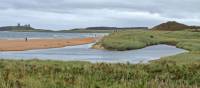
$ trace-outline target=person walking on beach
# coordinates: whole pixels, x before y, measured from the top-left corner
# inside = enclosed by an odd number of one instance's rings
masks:
[[[25,42],[29,41],[28,40],[27,36],[25,39]]]
[[[94,37],[96,38],[97,36],[95,33]]]

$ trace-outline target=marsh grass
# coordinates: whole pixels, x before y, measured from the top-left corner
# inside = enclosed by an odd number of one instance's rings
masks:
[[[200,65],[199,67],[200,61],[200,33],[198,32],[182,31],[172,31],[174,32],[168,31],[122,31],[120,32],[115,32],[104,38],[98,43],[97,44],[107,49],[111,50],[115,50],[122,51],[127,50],[138,49],[153,45],[162,44],[174,45],[176,47],[188,50],[189,52],[184,53],[180,54],[174,56],[164,57],[159,60],[152,61],[147,65],[141,64],[133,65],[131,65],[136,67],[130,70],[134,70],[133,74],[135,74],[139,71],[139,75],[135,76],[136,77],[134,82],[136,82],[133,88],[179,88],[196,88],[200,87],[199,82],[200,84]]]
[[[0,62],[0,87],[3,88],[198,88],[200,85],[200,63],[194,63],[196,64],[191,63],[186,65],[187,64],[178,65],[175,61],[171,61],[165,60],[157,62],[151,62],[151,64],[123,64],[117,63],[119,64],[114,64],[98,63],[94,64],[86,62],[70,62],[48,61],[42,61],[30,60],[26,61],[2,60]]]
[[[114,50],[121,50],[119,51],[127,50],[138,49],[143,48],[147,46],[161,44],[165,44],[174,45],[180,48],[186,49],[192,51],[200,51],[200,33],[198,32],[180,31],[171,32],[169,31],[123,31],[119,32],[115,32],[104,38],[102,38],[104,39],[97,44],[99,44],[105,48],[107,49]]]

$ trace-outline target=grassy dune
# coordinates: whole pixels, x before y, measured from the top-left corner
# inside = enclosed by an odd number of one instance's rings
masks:
[[[183,64],[181,65],[174,61],[169,61],[165,60],[157,62],[157,61],[153,62],[150,64],[134,64],[136,65],[130,64],[109,64],[101,63],[93,64],[86,62],[69,62],[47,61],[36,61],[38,60],[23,61],[1,60],[0,63],[0,88],[198,88],[200,85],[200,63],[192,64]]]
[[[200,33],[198,32],[180,31],[173,32],[159,31],[120,31],[122,32],[117,32],[113,33],[110,35],[106,37],[101,41],[97,44],[101,44],[100,45],[107,49],[114,50],[121,50],[119,51],[127,50],[138,49],[143,48],[147,46],[159,44],[167,44],[174,45],[180,48],[186,49],[192,51],[200,51]]]
[[[185,63],[191,63],[196,62],[200,63],[200,32],[181,31],[122,31],[120,32],[116,32],[109,35],[104,38],[93,47],[100,46],[105,48],[106,49],[124,51],[122,50],[127,50],[138,49],[153,45],[162,44],[174,45],[175,46],[179,48],[185,49],[189,51],[188,53],[185,53],[174,56],[169,57],[165,57],[161,59],[172,61],[174,61],[178,63],[182,62]]]
[[[164,57],[160,60],[159,61],[165,60],[178,62],[180,64],[197,63],[195,62],[200,63],[200,32],[182,31],[122,31],[120,32],[115,32],[104,38],[93,47],[98,46],[100,46],[110,50],[117,50],[121,51],[126,50],[138,49],[153,45],[162,44],[174,45],[175,46],[179,48],[185,49],[189,51],[190,52],[180,54],[178,55],[168,57]],[[199,69],[200,71],[200,68]]]

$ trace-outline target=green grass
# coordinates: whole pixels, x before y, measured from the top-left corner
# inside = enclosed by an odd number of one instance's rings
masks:
[[[200,68],[199,63],[200,65],[200,34],[199,32],[181,31],[172,31],[174,32],[168,31],[120,31],[122,32],[117,32],[113,33],[108,36],[104,37],[101,41],[96,44],[99,46],[101,46],[105,48],[105,49],[122,51],[125,50],[130,50],[143,48],[148,46],[160,44],[164,44],[173,45],[179,48],[185,49],[189,51],[189,52],[184,53],[180,54],[174,56],[164,57],[159,60],[151,61],[146,67],[156,72],[162,72],[159,74],[157,74],[153,76],[149,74],[149,77],[163,77],[167,80],[169,79],[171,80],[166,82],[176,81],[171,83],[173,83],[178,84],[176,83],[178,82],[173,79],[167,78],[169,77],[173,77],[182,78],[181,76],[185,75],[184,79],[190,77],[188,78],[193,77],[189,80],[189,85],[191,81],[200,81],[200,75],[193,76],[194,72],[195,73],[199,74]],[[186,86],[171,86],[175,84],[168,84],[167,86],[170,88],[189,88]],[[171,70],[175,70],[176,76],[173,74],[171,74]],[[195,72],[191,71],[192,69],[194,70],[193,66],[198,66],[194,68],[197,68]],[[140,68],[140,70],[144,70],[144,68]],[[182,83],[186,83],[183,81],[179,82]],[[95,44],[94,47],[96,46]]]
[[[179,65],[181,65],[185,64],[183,65],[192,64],[200,63],[200,52],[186,52],[188,53],[184,53],[172,56],[166,57],[161,58],[160,60],[156,60],[156,62],[162,61],[166,61],[164,60],[175,62]]]
[[[180,31],[171,32],[165,31],[120,31],[122,32],[117,32],[113,33],[108,36],[104,38],[102,38],[104,39],[97,44],[99,44],[105,48],[107,49],[114,50],[121,50],[119,51],[127,50],[138,49],[143,48],[147,46],[161,44],[165,44],[174,45],[180,48],[186,49],[192,51],[200,51],[200,33],[198,32]]]
[[[157,62],[156,61],[149,64],[112,64],[100,63],[94,64],[86,62],[68,62],[50,61],[46,61],[30,60],[24,61],[4,60],[0,60],[0,88],[195,88],[200,87],[200,63],[194,63],[178,65],[175,61],[171,61],[165,60]]]

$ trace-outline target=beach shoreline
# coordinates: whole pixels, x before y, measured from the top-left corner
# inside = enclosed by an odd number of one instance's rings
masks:
[[[65,39],[28,39],[27,41],[25,40],[0,40],[0,49],[1,53],[3,51],[23,51],[30,50],[41,49],[58,48],[69,46],[81,45],[86,44],[93,43],[97,40],[95,38],[89,37],[87,38],[81,38]]]

